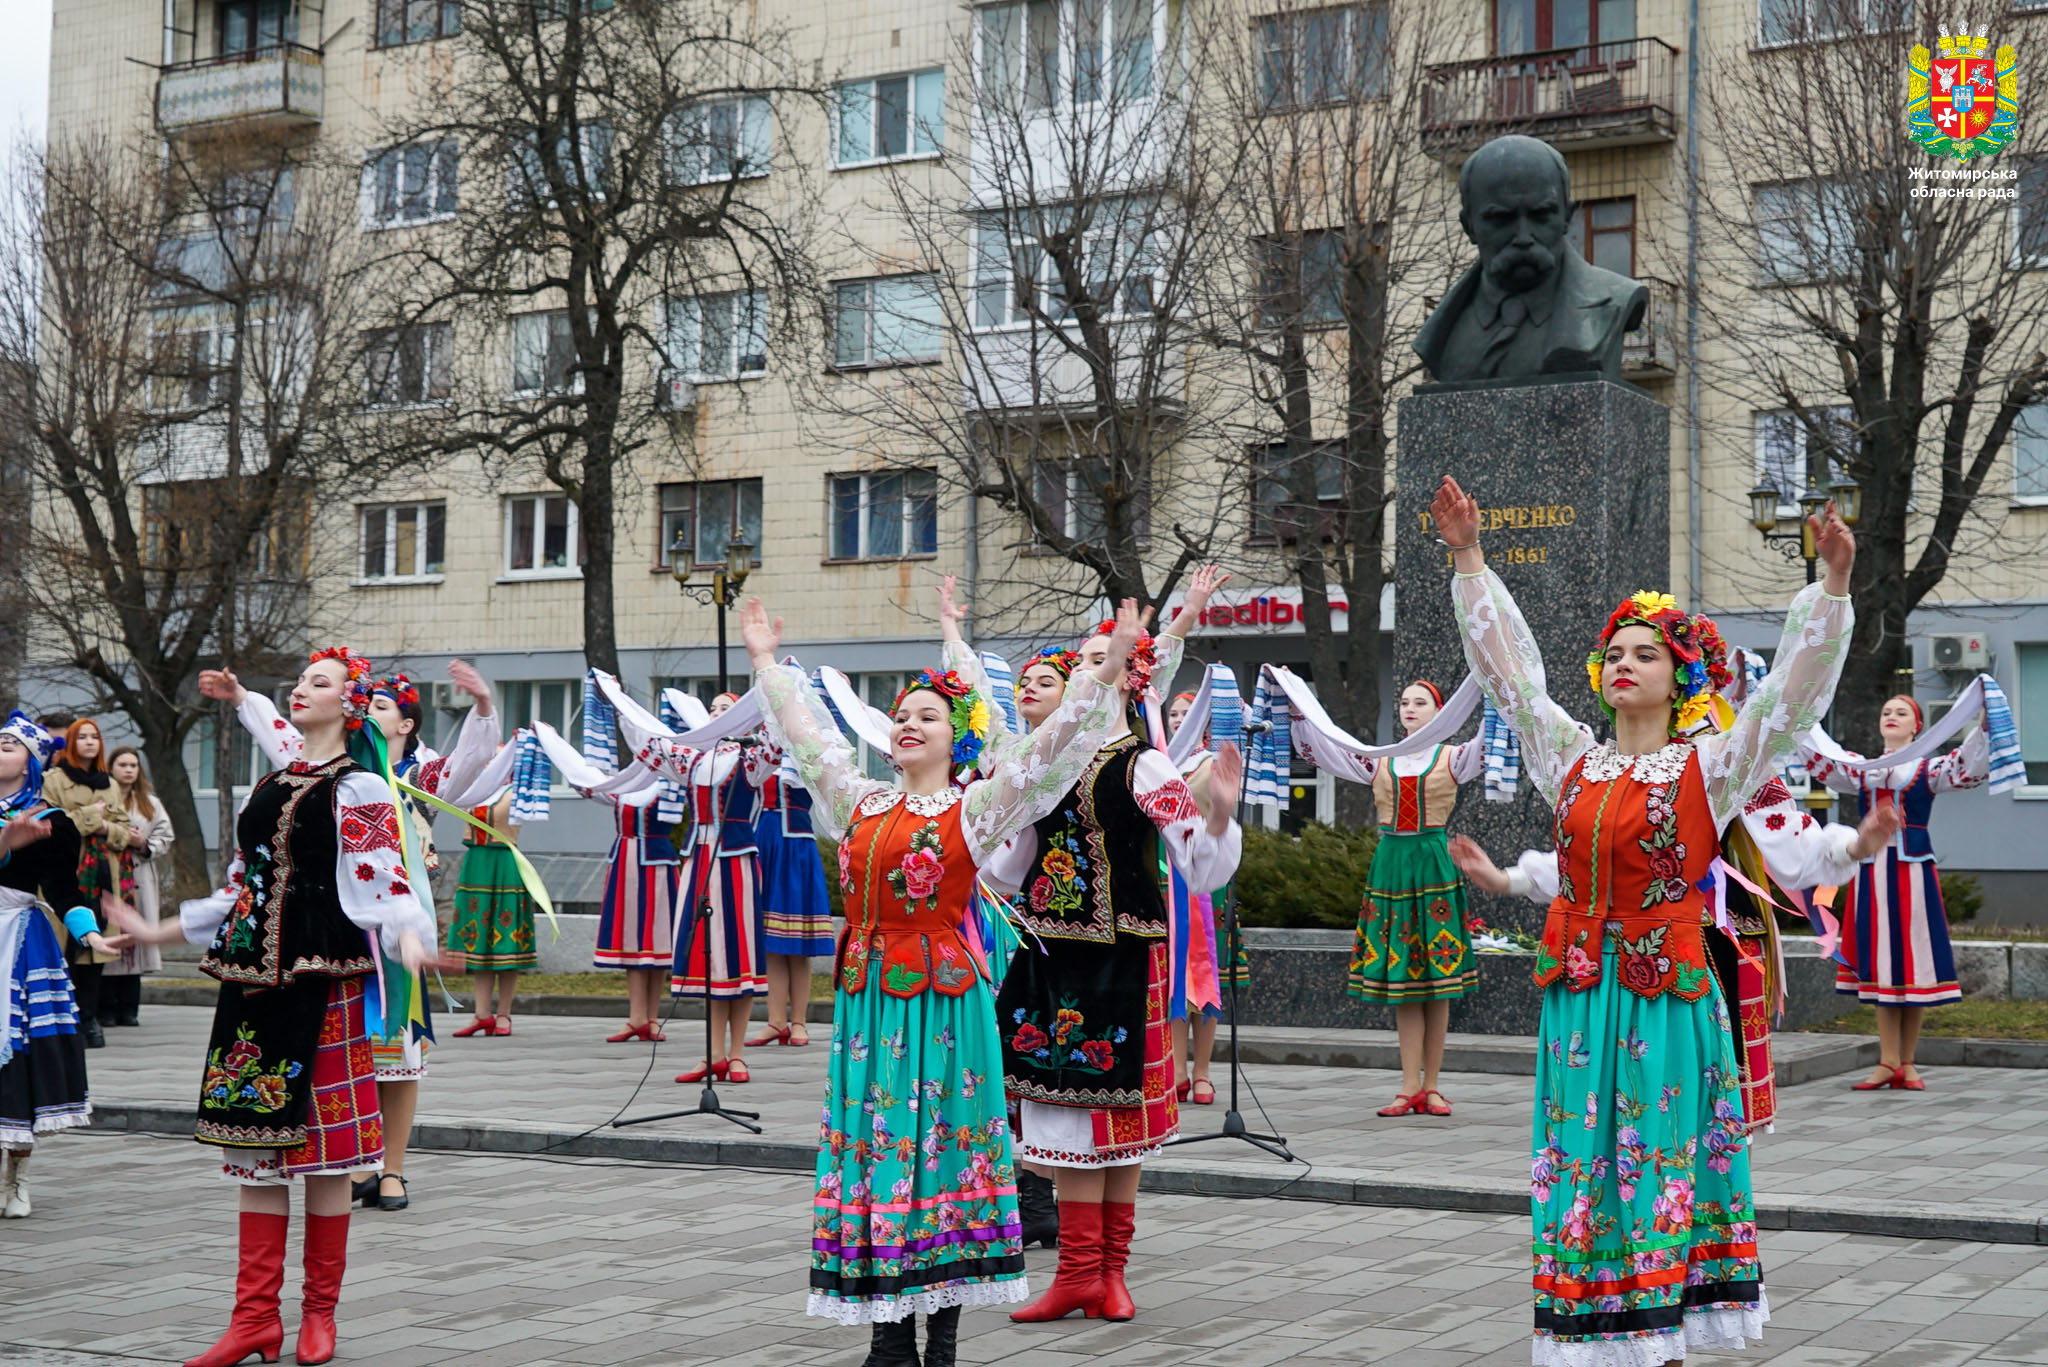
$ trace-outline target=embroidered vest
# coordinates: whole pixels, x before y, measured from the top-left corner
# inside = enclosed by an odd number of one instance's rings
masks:
[[[1435,748],[1430,767],[1420,776],[1404,776],[1397,773],[1393,759],[1382,760],[1374,775],[1373,787],[1381,827],[1398,832],[1411,833],[1445,826],[1455,806],[1458,786],[1452,774],[1447,747],[1440,745]]]
[[[1101,749],[1063,802],[1035,825],[1038,856],[1023,886],[1026,924],[1041,937],[1109,942],[1119,933],[1161,939],[1167,934],[1166,909],[1159,869],[1161,852],[1156,830],[1133,792],[1132,774],[1141,746],[1136,736],[1126,736]]]
[[[781,833],[785,838],[816,840],[812,810],[812,796],[804,786],[786,780],[782,774],[771,775],[763,787],[761,796],[764,810],[781,823]]]
[[[1571,991],[1588,990],[1600,980],[1603,937],[1613,939],[1622,986],[1648,999],[1668,991],[1692,1001],[1708,993],[1711,978],[1701,925],[1710,914],[1706,891],[1720,844],[1693,747],[1676,741],[1650,756],[1621,756],[1608,744],[1591,749],[1568,773],[1556,816],[1555,845],[1559,858],[1560,893],[1550,906],[1534,979],[1543,986],[1563,979]]]
[[[341,907],[335,880],[340,849],[335,800],[339,778],[360,768],[343,756],[320,766],[294,766],[265,774],[250,795],[237,823],[236,836],[244,862],[239,895],[199,966],[201,971],[223,982],[258,987],[281,987],[301,976],[351,977],[376,969],[364,931],[348,919]]]
[[[977,980],[990,981],[989,967],[962,929],[971,913],[977,870],[965,852],[959,789],[932,797],[912,797],[896,792],[875,793],[862,801],[839,847],[839,871],[847,919],[835,968],[842,988],[851,995],[863,991],[872,978],[886,995],[909,999],[928,991],[947,996],[964,996]]]
[[[678,862],[678,855],[670,837],[670,828],[658,819],[656,802],[651,799],[643,806],[620,802],[615,808],[618,841],[638,840],[641,846],[639,858],[642,864],[670,864]]]
[[[1929,776],[1927,760],[1917,762],[1912,778],[1903,786],[1896,788],[1881,786],[1884,776],[1879,771],[1865,774],[1859,787],[1858,796],[1859,819],[1867,817],[1879,802],[1895,803],[1901,810],[1902,826],[1893,844],[1899,858],[1908,862],[1926,862],[1934,860],[1934,853],[1928,828],[1935,796]]]
[[[496,803],[487,803],[470,809],[469,813],[481,826],[465,824],[465,844],[471,846],[507,845],[514,843],[506,832],[499,829],[493,822],[493,810]]]
[[[716,842],[719,857],[756,854],[757,850],[754,822],[758,804],[756,791],[744,772],[744,757],[736,746],[729,749],[722,745],[715,753],[699,760],[692,771],[691,800],[697,824],[692,844]],[[718,758],[728,755],[734,760],[731,770],[721,783],[707,781],[715,773]]]

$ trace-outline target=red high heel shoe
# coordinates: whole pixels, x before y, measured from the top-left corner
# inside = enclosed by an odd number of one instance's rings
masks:
[[[710,1077],[723,1081],[728,1079],[731,1065],[725,1060],[720,1060],[715,1063],[700,1064],[698,1068],[676,1076],[675,1083],[690,1083],[701,1082]]]
[[[1177,1100],[1184,1103],[1190,1099],[1192,1083],[1188,1081],[1183,1081],[1176,1085],[1176,1094]]]
[[[1426,1115],[1438,1117],[1447,1117],[1453,1114],[1451,1105],[1441,1093],[1432,1089],[1421,1094],[1425,1104],[1422,1109]]]
[[[750,1082],[751,1078],[750,1072],[743,1061],[731,1061],[727,1067],[726,1071],[718,1075],[735,1085],[744,1084]]]
[[[1191,1082],[1189,1095],[1187,1099],[1192,1105],[1211,1106],[1215,1104],[1217,1099],[1217,1092],[1213,1084],[1207,1079],[1196,1079]],[[1205,1096],[1200,1089],[1206,1089]]]
[[[1851,1085],[1851,1090],[1862,1091],[1874,1091],[1898,1086],[1897,1081],[1901,1071],[1894,1066],[1880,1063],[1876,1067],[1885,1069],[1886,1077],[1862,1080]]]
[[[649,1028],[647,1025],[635,1025],[629,1024],[622,1030],[606,1037],[605,1042],[612,1043],[628,1042],[637,1039],[648,1038],[647,1032]]]
[[[331,1362],[336,1348],[335,1310],[345,1272],[349,1217],[346,1213],[336,1216],[307,1215],[305,1223],[304,1268],[301,1326],[294,1359],[308,1366]]]
[[[765,1047],[771,1045],[786,1045],[790,1043],[791,1029],[787,1026],[779,1028],[770,1027],[761,1035],[744,1041],[745,1047]]]
[[[1906,1077],[1905,1068],[1912,1065],[1902,1065],[1899,1069],[1895,1070],[1889,1085],[1892,1089],[1903,1090],[1922,1091],[1926,1090],[1926,1085],[1923,1079],[1918,1077]]]
[[[1398,1095],[1391,1105],[1381,1108],[1375,1113],[1379,1116],[1391,1118],[1411,1114],[1424,1113],[1426,1093],[1419,1093],[1411,1095]]]
[[[495,1034],[495,1018],[477,1016],[470,1025],[454,1032],[454,1037],[465,1038],[481,1034],[486,1035]]]

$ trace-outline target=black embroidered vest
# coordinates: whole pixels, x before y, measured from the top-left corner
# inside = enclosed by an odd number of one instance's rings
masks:
[[[343,756],[320,766],[296,766],[266,774],[253,790],[237,822],[237,842],[245,863],[238,897],[200,965],[201,971],[223,982],[256,987],[281,987],[301,976],[333,978],[363,975],[375,970],[365,932],[348,919],[341,906],[335,880],[340,847],[335,804],[339,779],[360,767]]]

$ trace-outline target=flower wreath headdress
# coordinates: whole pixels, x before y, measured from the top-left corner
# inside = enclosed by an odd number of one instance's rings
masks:
[[[1025,670],[1042,665],[1051,669],[1064,681],[1069,681],[1079,662],[1078,652],[1058,647],[1049,647],[1039,651],[1025,666]],[[1021,695],[1023,687],[1021,677],[1014,690]]]
[[[419,703],[420,697],[417,687],[403,673],[397,673],[379,682],[371,692],[388,695],[402,707],[416,707]]]
[[[1150,635],[1141,635],[1127,657],[1128,674],[1124,689],[1134,695],[1142,696],[1151,686],[1153,673],[1157,664],[1156,639]],[[1103,620],[1092,633],[1095,637],[1112,635],[1117,624],[1112,620]]]
[[[1626,625],[1643,625],[1657,632],[1673,656],[1675,678],[1680,694],[1674,713],[1673,734],[1687,733],[1714,710],[1715,699],[1732,681],[1727,646],[1716,624],[1708,616],[1683,612],[1669,594],[1641,590],[1627,598],[1614,610],[1587,660],[1589,684],[1611,721],[1615,712],[1600,690],[1606,650],[1614,634]]]
[[[986,744],[991,719],[987,700],[955,671],[926,669],[910,681],[896,696],[890,709],[891,716],[900,708],[905,697],[916,691],[932,691],[949,700],[953,739],[951,759],[956,766],[972,766],[978,761]]]
[[[361,729],[371,705],[372,689],[369,681],[373,671],[371,662],[348,646],[338,645],[314,651],[309,657],[309,664],[332,660],[344,664],[346,676],[345,690],[342,706],[346,728],[352,731]]]

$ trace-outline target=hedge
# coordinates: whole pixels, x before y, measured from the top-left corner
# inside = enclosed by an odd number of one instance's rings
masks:
[[[1244,926],[1354,929],[1378,837],[1376,828],[1335,827],[1312,822],[1304,825],[1296,837],[1259,827],[1246,827],[1237,884],[1240,922]]]

